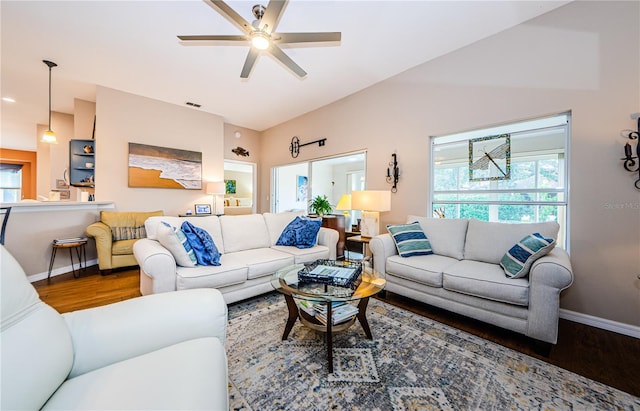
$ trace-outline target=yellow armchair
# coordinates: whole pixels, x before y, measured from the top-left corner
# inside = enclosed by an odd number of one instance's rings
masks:
[[[155,216],[163,216],[163,210],[149,212],[122,212],[102,211],[100,214],[100,221],[93,223],[86,228],[86,235],[95,239],[98,258],[99,269],[103,275],[115,268],[133,266],[137,265],[132,249],[133,245],[138,239],[147,237],[144,223],[148,217]]]

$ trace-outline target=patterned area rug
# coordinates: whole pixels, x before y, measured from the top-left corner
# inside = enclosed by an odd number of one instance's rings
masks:
[[[640,410],[640,398],[631,395],[472,335],[375,299],[370,300],[367,315],[374,339],[368,341],[358,321],[347,330],[334,336],[334,373],[328,374],[324,336],[296,323],[287,341],[280,340],[288,314],[284,298],[279,294],[272,293],[230,307],[227,346],[229,373],[230,406],[232,410],[468,410]]]

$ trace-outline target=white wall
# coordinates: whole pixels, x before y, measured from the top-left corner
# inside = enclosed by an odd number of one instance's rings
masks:
[[[148,211],[161,209],[167,214],[179,214],[193,208],[194,203],[211,203],[211,196],[204,193],[205,183],[201,190],[167,189],[155,188],[128,188],[128,142],[201,152],[202,156],[203,181],[221,181],[224,175],[223,168],[223,118],[194,109],[170,104],[98,86],[96,100],[96,199],[103,201],[114,201],[118,210],[127,211]]]
[[[287,149],[290,136],[327,136],[326,146],[307,146],[295,161],[304,161],[348,151],[367,150],[367,189],[390,189],[384,178],[391,153],[396,152],[402,173],[396,194],[392,194],[392,211],[381,214],[381,224],[403,222],[407,214],[432,215],[427,208],[429,172],[429,137],[565,111],[572,110],[570,210],[570,240],[575,282],[561,297],[561,307],[573,311],[640,327],[640,214],[640,192],[633,187],[634,175],[623,170],[621,160],[624,141],[619,135],[621,129],[636,128],[629,115],[640,110],[640,31],[638,23],[640,2],[597,2],[571,3],[545,15],[384,81],[359,93],[265,131],[261,157],[263,170],[260,185],[268,187],[270,166],[291,163]]]

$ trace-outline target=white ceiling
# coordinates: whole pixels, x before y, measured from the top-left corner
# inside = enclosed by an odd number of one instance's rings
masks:
[[[34,129],[34,124],[47,124],[48,69],[42,60],[47,59],[59,64],[53,71],[53,111],[73,113],[73,98],[95,101],[96,84],[183,106],[188,101],[202,104],[200,110],[223,116],[226,122],[257,130],[263,130],[342,98],[415,66],[487,37],[563,5],[569,1],[289,1],[279,22],[276,32],[341,31],[343,40],[336,46],[283,48],[309,75],[301,80],[269,55],[261,55],[247,81],[239,77],[249,46],[187,46],[180,44],[176,36],[192,34],[240,34],[240,30],[202,1],[13,1],[1,0],[1,96],[16,99],[15,103],[2,103],[2,133]],[[228,2],[245,20],[252,21],[251,8],[258,0]]]

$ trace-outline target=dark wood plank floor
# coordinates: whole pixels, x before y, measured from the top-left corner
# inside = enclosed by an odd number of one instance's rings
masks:
[[[554,345],[547,357],[536,354],[531,340],[521,335],[420,303],[405,298],[388,292],[384,300],[388,302],[518,351],[640,397],[640,340],[627,336],[569,321],[560,319],[558,344]],[[81,273],[79,278],[75,278],[69,273],[33,283],[42,300],[61,312],[66,312],[103,305],[139,296],[139,274],[137,268],[117,271],[105,276],[99,274],[96,265]]]

